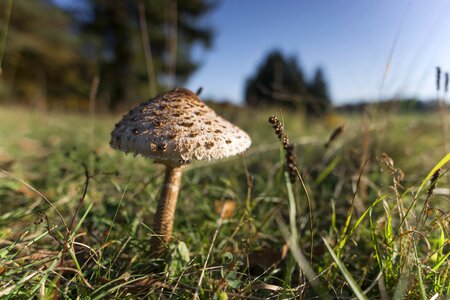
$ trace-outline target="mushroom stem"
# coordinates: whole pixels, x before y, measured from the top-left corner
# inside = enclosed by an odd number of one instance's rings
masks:
[[[180,185],[182,173],[182,167],[171,167],[167,166],[164,182],[162,189],[155,216],[154,217],[153,230],[156,235],[151,240],[151,249],[157,256],[162,252],[171,238],[174,216]]]

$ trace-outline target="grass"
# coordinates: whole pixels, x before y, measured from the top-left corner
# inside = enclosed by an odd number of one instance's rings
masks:
[[[248,131],[254,144],[242,157],[220,161],[194,163],[188,167],[183,177],[174,227],[174,237],[166,257],[152,259],[149,244],[152,220],[163,175],[163,168],[143,158],[126,156],[109,148],[109,133],[120,116],[97,116],[94,123],[88,116],[70,114],[39,114],[16,108],[4,108],[0,109],[0,223],[0,299],[58,298],[67,299],[139,298],[162,299],[197,298],[204,299],[285,299],[294,298],[425,299],[450,297],[449,252],[449,177],[447,172],[449,156],[444,152],[439,118],[432,114],[396,115],[373,112],[366,116],[332,115],[320,120],[308,120],[296,114],[283,112],[284,127],[296,149],[300,174],[305,182],[291,184],[283,166],[284,154],[267,119],[280,111],[222,110],[221,114]],[[328,147],[324,147],[334,128],[344,123],[346,129]],[[309,211],[306,190],[313,206]]]

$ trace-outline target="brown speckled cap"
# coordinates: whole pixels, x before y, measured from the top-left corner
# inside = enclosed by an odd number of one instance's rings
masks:
[[[153,98],[133,109],[118,123],[112,132],[110,145],[114,148],[125,152],[152,158],[159,162],[169,166],[180,166],[192,160],[206,160],[223,158],[235,155],[244,151],[250,146],[251,140],[247,133],[219,116],[210,108],[204,104],[196,94],[187,89],[179,88]]]

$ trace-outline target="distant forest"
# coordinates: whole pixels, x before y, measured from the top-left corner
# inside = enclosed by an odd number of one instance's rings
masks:
[[[204,17],[211,13],[221,3],[216,0],[150,1],[128,0],[115,1],[99,0],[79,0],[66,7],[61,7],[49,0],[18,1],[4,0],[0,2],[0,103],[11,103],[24,105],[41,110],[57,109],[85,111],[91,108],[104,111],[117,111],[178,86],[184,86],[192,74],[200,67],[202,62],[193,58],[192,48],[199,45],[205,52],[210,49],[214,41],[213,24],[204,23]],[[287,56],[278,50],[273,50],[264,57],[252,76],[245,81],[244,104],[253,107],[263,107],[271,105],[305,111],[308,115],[321,116],[333,107],[324,68],[319,67],[311,74],[306,74],[295,56]],[[420,111],[432,110],[438,105],[434,102],[424,102],[414,99],[405,99],[378,103],[378,107]],[[362,111],[366,107],[365,103],[337,106],[337,110]]]
[[[199,67],[200,63],[192,58],[192,49],[195,44],[207,49],[212,45],[214,33],[211,27],[201,22],[204,16],[211,12],[217,5],[217,1],[199,0],[140,1],[136,0],[106,1],[102,0],[82,0],[74,1],[71,7],[59,7],[50,0],[10,1],[0,1],[0,13],[1,35],[5,39],[3,55],[2,72],[0,79],[0,98],[3,102],[10,101],[43,109],[48,106],[84,110],[88,105],[88,96],[92,90],[97,90],[97,104],[106,109],[116,110],[132,101],[145,99],[176,86],[182,86],[193,72]]]
[[[443,101],[431,100],[423,100],[408,98],[404,99],[394,99],[375,102],[365,102],[363,101],[338,105],[334,106],[334,110],[342,112],[362,112],[366,111],[369,107],[375,109],[386,111],[409,112],[421,112],[434,111],[440,108],[445,107],[450,110],[450,104],[444,104]]]
[[[296,57],[286,57],[279,51],[276,50],[269,53],[257,70],[255,75],[246,81],[245,96],[246,104],[255,107],[271,105],[275,104],[293,109],[300,109],[305,110],[308,114],[321,115],[325,113],[331,106],[331,100],[328,89],[328,85],[325,79],[324,72],[321,68],[317,68],[311,80],[307,79],[302,69],[299,65]]]

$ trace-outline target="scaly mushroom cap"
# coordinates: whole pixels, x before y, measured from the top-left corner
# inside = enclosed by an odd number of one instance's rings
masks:
[[[250,146],[251,140],[247,133],[219,116],[210,108],[203,103],[197,95],[186,89],[179,88],[155,97],[133,109],[117,124],[111,135],[111,147],[125,152],[152,158],[159,162],[172,167],[183,165],[194,159],[201,160],[219,159],[235,155],[244,151]]]

